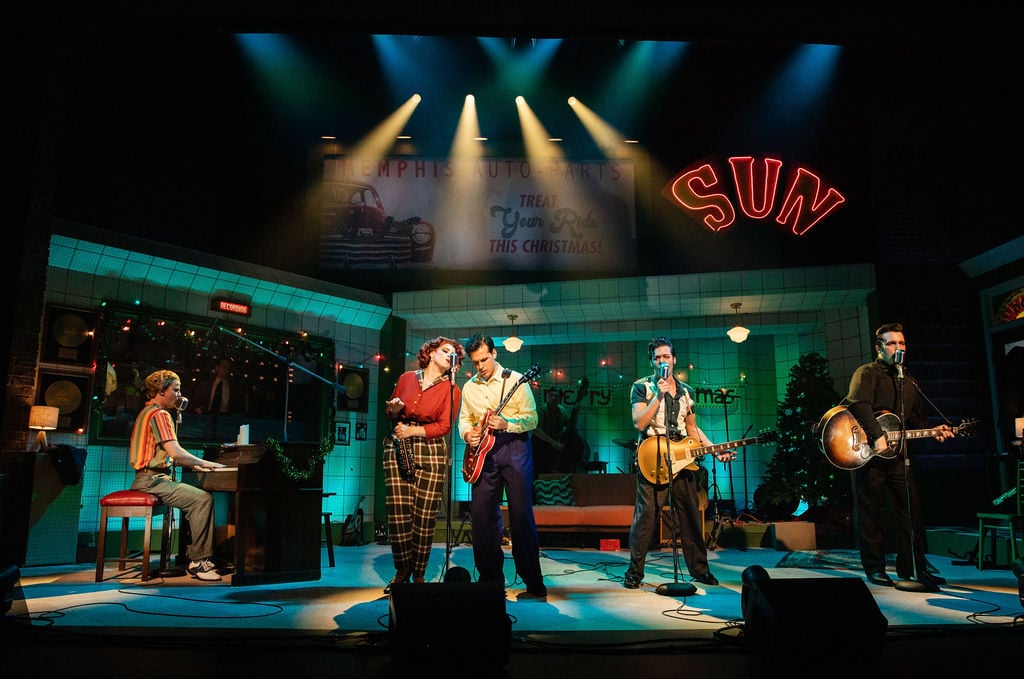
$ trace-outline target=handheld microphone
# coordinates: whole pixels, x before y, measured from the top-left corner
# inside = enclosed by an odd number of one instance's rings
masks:
[[[659,375],[661,379],[667,379],[671,373],[671,366],[666,362],[661,362],[658,366]]]
[[[904,375],[903,367],[905,358],[905,350],[897,349],[894,353],[893,362],[897,369],[898,378],[903,379]]]

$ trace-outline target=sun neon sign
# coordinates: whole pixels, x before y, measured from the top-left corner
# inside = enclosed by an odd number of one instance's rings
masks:
[[[733,225],[737,216],[737,205],[741,213],[751,219],[767,219],[775,212],[775,221],[797,236],[803,235],[827,216],[839,209],[846,199],[840,191],[826,184],[819,174],[799,165],[793,168],[782,191],[782,199],[779,208],[775,211],[784,161],[769,157],[735,156],[728,159],[731,170],[736,205],[725,192],[726,187],[718,169],[708,162],[696,164],[677,173],[661,192],[665,197],[715,233]]]

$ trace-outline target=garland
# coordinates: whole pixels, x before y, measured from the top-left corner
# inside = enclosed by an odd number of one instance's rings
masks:
[[[281,445],[273,438],[267,438],[265,444],[268,450],[272,452],[277,459],[283,474],[288,478],[294,481],[304,481],[312,475],[317,465],[322,464],[335,445],[330,438],[326,437],[320,440],[319,449],[308,458],[304,469],[297,468],[292,459],[285,455]]]

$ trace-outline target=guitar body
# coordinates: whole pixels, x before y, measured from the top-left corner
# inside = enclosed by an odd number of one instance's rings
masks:
[[[495,440],[494,432],[489,428],[483,431],[476,447],[466,445],[462,467],[462,475],[465,481],[471,484],[476,482],[482,470],[487,454],[493,447]],[[499,414],[519,387],[523,384],[535,378],[540,373],[539,365],[533,365],[526,373],[522,375],[495,410],[488,410],[479,422],[480,428],[493,416]]]
[[[778,434],[772,430],[759,434],[755,437],[726,442],[702,447],[697,439],[690,437],[675,439],[663,435],[651,436],[644,439],[637,448],[637,463],[639,472],[650,482],[656,484],[665,484],[683,469],[698,470],[697,458],[710,453],[715,454],[751,444],[767,443],[776,440]]]
[[[903,452],[905,440],[935,436],[940,430],[935,429],[903,430],[900,418],[890,411],[880,411],[874,415],[885,433],[890,448],[882,453],[875,453],[866,433],[856,419],[845,406],[840,405],[829,409],[819,421],[817,427],[820,434],[819,447],[833,465],[841,469],[852,470],[861,467],[873,458],[892,459]],[[968,434],[978,423],[977,419],[963,421],[959,426],[950,428],[955,436]]]
[[[465,481],[469,483],[473,483],[478,479],[484,463],[487,454],[493,446],[494,442],[494,435],[490,429],[486,429],[482,434],[478,445],[474,447],[469,445],[466,446],[462,468],[462,474]],[[486,422],[494,413],[494,411],[488,410],[480,423]]]
[[[820,435],[819,446],[833,464],[841,469],[852,470],[862,466],[875,456],[871,442],[867,440],[867,435],[856,419],[845,406],[835,406],[826,412],[819,421],[818,428]]]

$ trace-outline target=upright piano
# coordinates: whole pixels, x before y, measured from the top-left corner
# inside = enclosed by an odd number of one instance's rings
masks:
[[[269,452],[264,445],[223,445],[204,448],[203,458],[225,464],[231,471],[208,471],[182,470],[182,481],[211,492],[215,501],[215,556],[234,563],[231,585],[250,585],[317,580],[321,577],[321,527],[323,488],[323,471],[321,462],[316,464],[308,478],[295,479],[296,474],[285,474],[285,467],[303,472],[310,468],[308,462],[316,452],[317,444],[283,443],[281,452],[292,462],[282,465],[277,453]]]

